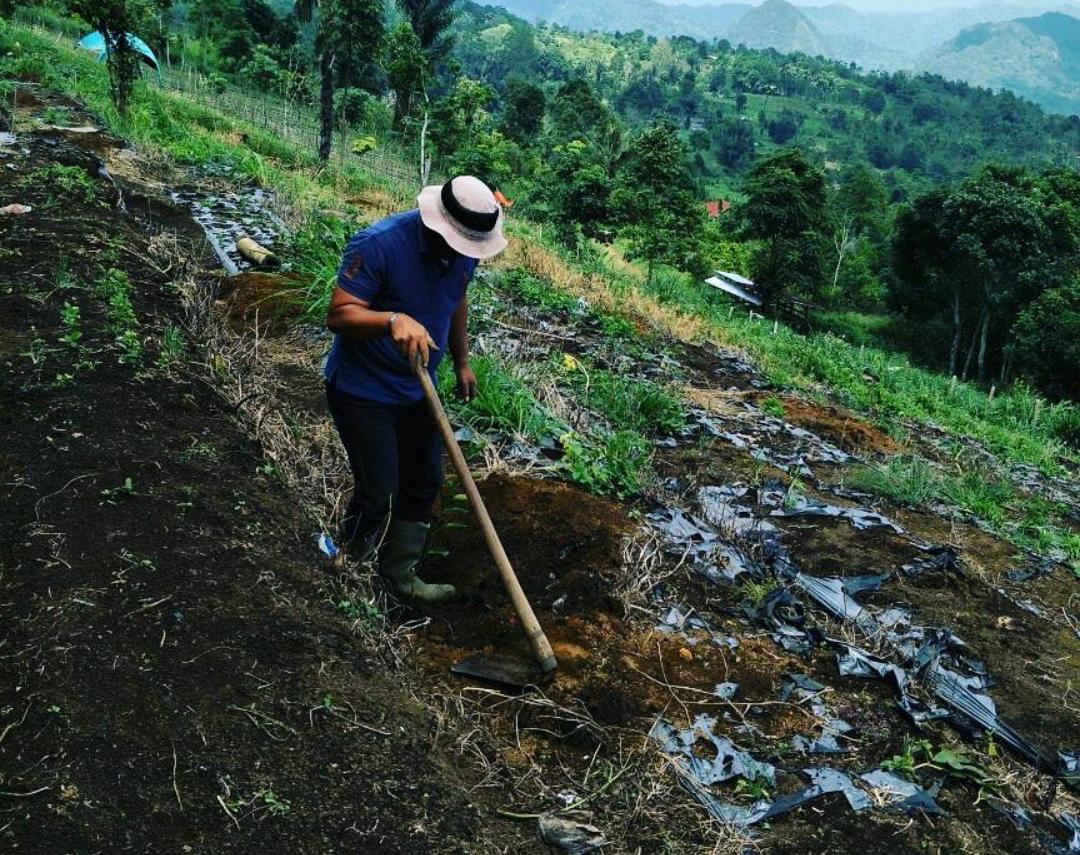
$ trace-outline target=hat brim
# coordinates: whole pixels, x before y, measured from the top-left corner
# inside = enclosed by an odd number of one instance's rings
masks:
[[[480,260],[491,258],[503,251],[507,245],[507,241],[502,232],[504,217],[504,211],[500,205],[498,219],[495,227],[491,232],[471,234],[466,232],[452,220],[443,207],[441,200],[441,185],[427,186],[418,194],[417,201],[421,218],[425,226],[439,234],[452,249],[464,256]]]

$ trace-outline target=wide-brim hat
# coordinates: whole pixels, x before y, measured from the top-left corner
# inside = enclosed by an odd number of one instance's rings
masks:
[[[452,249],[464,256],[480,260],[492,257],[506,249],[507,241],[502,232],[504,214],[491,189],[481,180],[472,176],[458,176],[444,184],[425,187],[417,197],[421,218],[425,226],[438,233]]]

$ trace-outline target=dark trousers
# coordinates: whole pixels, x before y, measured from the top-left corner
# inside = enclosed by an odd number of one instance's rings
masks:
[[[427,522],[443,481],[442,446],[436,425],[424,399],[414,404],[395,405],[366,400],[345,393],[327,384],[327,397],[330,411],[348,457],[354,480],[354,490],[343,524],[346,545],[362,545],[383,523],[389,513],[404,521]]]

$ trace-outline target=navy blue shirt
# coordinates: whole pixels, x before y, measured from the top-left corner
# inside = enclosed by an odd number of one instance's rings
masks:
[[[440,349],[430,353],[429,370],[433,378],[448,344],[451,319],[462,300],[477,265],[477,260],[459,256],[449,261],[439,256],[426,241],[418,209],[386,218],[357,233],[347,245],[338,273],[338,286],[378,311],[400,312],[411,317],[424,326]],[[388,333],[381,338],[358,340],[336,335],[326,363],[325,376],[339,390],[363,399],[392,404],[412,403],[423,398],[422,387]]]

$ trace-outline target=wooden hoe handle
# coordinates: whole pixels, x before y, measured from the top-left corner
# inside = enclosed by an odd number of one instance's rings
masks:
[[[424,395],[436,421],[445,446],[450,456],[453,466],[462,485],[470,507],[480,527],[490,554],[495,563],[537,660],[545,673],[556,670],[557,662],[553,650],[520,584],[498,536],[479,492],[427,369],[422,364],[418,353],[413,368],[423,388]]]

